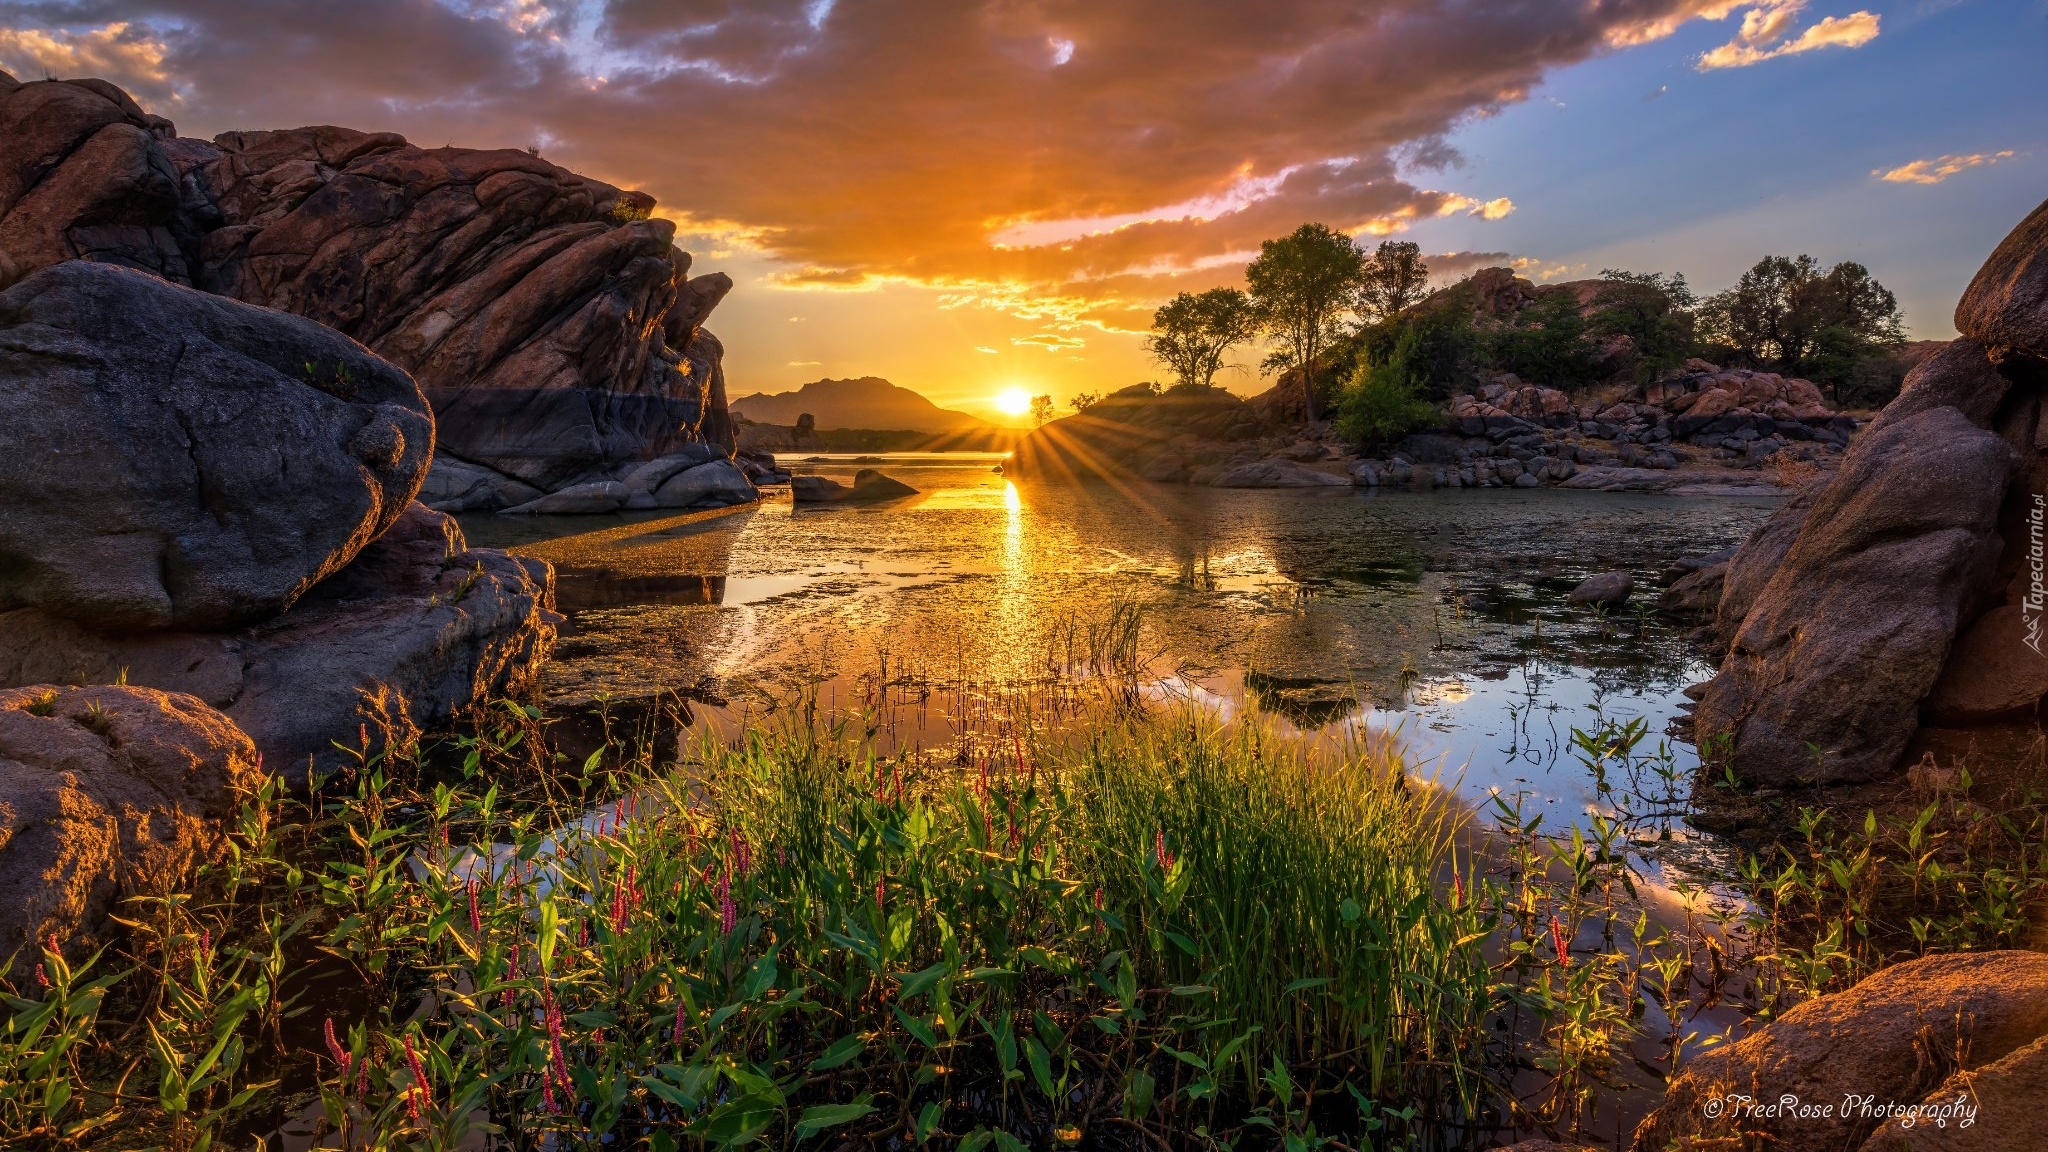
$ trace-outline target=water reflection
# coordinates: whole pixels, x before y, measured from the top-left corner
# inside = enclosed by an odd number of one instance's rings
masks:
[[[852,678],[886,665],[896,677],[1024,682],[1070,663],[1079,626],[1133,603],[1143,608],[1142,659],[1150,669],[1313,730],[1345,725],[1394,726],[1481,801],[1495,790],[1522,790],[1568,823],[1597,802],[1569,754],[1570,732],[1600,716],[1642,716],[1659,731],[1681,702],[1678,690],[1702,671],[1684,636],[1644,611],[1603,618],[1563,603],[1576,579],[1612,567],[1632,571],[1643,589],[1670,559],[1731,544],[1770,513],[1770,501],[1545,491],[1471,492],[1238,491],[1143,485],[1060,486],[1012,481],[992,471],[995,456],[893,457],[880,466],[921,493],[882,505],[793,509],[784,497],[746,513],[657,518],[466,519],[472,539],[553,560],[569,628],[545,688],[558,702],[648,695],[663,687],[761,701],[821,681],[842,699],[858,699]],[[866,464],[828,457],[803,466],[842,480]],[[938,725],[920,736],[929,748],[948,739]]]

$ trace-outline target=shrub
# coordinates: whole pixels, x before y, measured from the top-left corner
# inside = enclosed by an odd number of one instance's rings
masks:
[[[1362,444],[1381,445],[1397,440],[1411,432],[1428,428],[1441,420],[1437,409],[1420,397],[1418,390],[1399,364],[1370,365],[1360,362],[1338,397],[1338,429],[1344,435]]]

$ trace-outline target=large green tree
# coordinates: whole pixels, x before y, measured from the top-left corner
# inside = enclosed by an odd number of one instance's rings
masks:
[[[1252,338],[1259,329],[1258,314],[1247,295],[1237,288],[1219,287],[1197,294],[1183,292],[1155,312],[1152,335],[1147,342],[1150,353],[1176,377],[1178,388],[1201,389],[1213,386],[1214,376],[1221,370],[1231,348]]]
[[[1362,321],[1369,325],[1383,322],[1396,317],[1423,298],[1427,289],[1429,271],[1417,243],[1388,240],[1380,243],[1374,253],[1363,261],[1355,305]]]
[[[1767,256],[1746,272],[1735,286],[1708,299],[1699,311],[1703,336],[1726,347],[1736,360],[1748,365],[1811,378],[1831,388],[1838,402],[1869,363],[1903,340],[1902,317],[1895,295],[1855,261],[1844,261],[1824,270],[1812,256]]]
[[[1633,371],[1639,381],[1649,381],[1667,370],[1681,366],[1693,352],[1695,341],[1694,311],[1698,303],[1682,274],[1638,273],[1614,269],[1602,269],[1601,285],[1594,296],[1587,330],[1595,336],[1627,336],[1635,351]]]
[[[1349,236],[1322,223],[1305,223],[1288,236],[1262,242],[1260,254],[1245,270],[1250,299],[1257,308],[1262,327],[1280,344],[1269,365],[1298,372],[1304,388],[1306,416],[1310,421],[1321,418],[1320,385],[1315,375],[1316,357],[1337,337],[1340,318],[1351,306],[1359,285],[1365,258]]]

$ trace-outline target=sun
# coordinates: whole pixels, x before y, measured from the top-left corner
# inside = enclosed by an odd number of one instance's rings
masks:
[[[993,403],[997,410],[1009,416],[1023,416],[1031,410],[1031,398],[1027,391],[1018,387],[1010,387],[1002,391],[994,398]]]

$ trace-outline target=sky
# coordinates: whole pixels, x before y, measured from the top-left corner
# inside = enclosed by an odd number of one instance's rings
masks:
[[[812,378],[880,375],[977,415],[1009,388],[1069,398],[1163,375],[1143,349],[1152,310],[1176,292],[1238,282],[1259,241],[1320,220],[1373,244],[1385,236],[1417,241],[1440,283],[1495,263],[1542,282],[1589,277],[1608,267],[1684,273],[1698,291],[1720,290],[1767,252],[1859,261],[1899,294],[1911,336],[1948,338],[1954,300],[1992,245],[2048,193],[2048,0],[660,0],[0,0],[0,66],[21,78],[99,76],[118,82],[189,135],[324,123],[400,132],[421,146],[528,147],[573,170],[654,194],[700,271],[727,271],[738,285],[710,322],[725,344],[730,394],[786,390]],[[1221,381],[1244,394],[1265,386],[1249,367]]]

